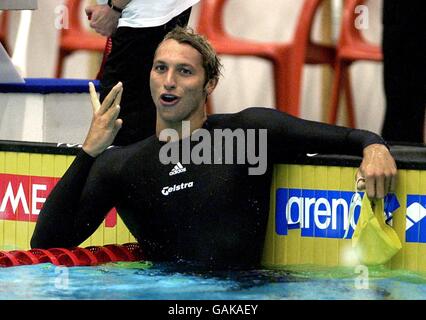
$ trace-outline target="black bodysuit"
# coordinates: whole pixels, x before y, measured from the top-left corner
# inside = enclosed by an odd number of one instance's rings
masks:
[[[262,108],[250,108],[235,114],[220,114],[209,116],[203,127],[210,132],[221,129],[267,129],[267,152],[268,168],[264,175],[248,175],[248,167],[255,167],[249,163],[243,164],[219,164],[212,151],[212,164],[183,164],[176,168],[175,164],[163,165],[159,159],[159,151],[165,144],[153,136],[131,146],[110,148],[95,159],[81,151],[63,177],[52,191],[40,212],[31,245],[40,248],[77,246],[91,235],[103,220],[107,212],[114,206],[130,231],[142,246],[148,258],[155,261],[172,260],[196,261],[210,265],[238,266],[243,265],[257,265],[260,261],[269,209],[270,186],[273,163],[281,163],[301,153],[324,153],[362,155],[363,148],[374,143],[384,144],[382,138],[371,132],[327,125],[295,118],[272,109]],[[195,147],[198,142],[192,141],[190,146]],[[234,142],[235,153],[238,148]]]

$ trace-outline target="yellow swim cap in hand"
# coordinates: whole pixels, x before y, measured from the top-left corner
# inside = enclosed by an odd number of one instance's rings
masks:
[[[352,238],[352,246],[354,249],[360,263],[367,265],[377,265],[384,264],[390,260],[402,247],[400,239],[394,229],[385,223],[383,205],[383,200],[371,201],[365,193],[362,200],[361,212],[354,232]]]

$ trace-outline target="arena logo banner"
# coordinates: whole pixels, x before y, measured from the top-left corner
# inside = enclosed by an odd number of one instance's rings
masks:
[[[406,242],[426,243],[426,195],[407,195],[406,223]]]
[[[8,174],[0,174],[0,220],[9,220],[18,221],[35,222],[42,207],[47,197],[59,180],[60,178]],[[105,227],[115,227],[117,220],[117,213],[115,209],[112,209],[107,216],[105,220]]]
[[[360,204],[354,204],[354,213],[350,222],[349,219],[349,211],[352,197],[355,192],[345,191],[278,188],[276,191],[276,208],[275,212],[276,232],[279,235],[287,235],[289,229],[301,229],[301,237],[308,237],[333,238],[343,238],[347,229],[349,229],[347,238],[351,238],[359,216],[360,210]],[[391,194],[385,198],[385,212],[387,223],[391,223],[392,214],[400,205],[395,195]]]

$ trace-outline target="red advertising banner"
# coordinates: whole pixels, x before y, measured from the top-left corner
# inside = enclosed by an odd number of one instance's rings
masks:
[[[9,174],[0,174],[0,220],[28,221],[35,222],[41,209],[49,194],[60,179],[58,178]],[[117,222],[117,213],[114,207],[108,214],[105,220],[105,227],[114,227]]]

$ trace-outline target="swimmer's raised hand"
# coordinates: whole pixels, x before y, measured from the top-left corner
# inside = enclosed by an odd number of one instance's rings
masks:
[[[93,110],[93,116],[90,128],[82,147],[84,151],[92,157],[96,157],[111,145],[122,125],[122,120],[118,118],[120,110],[120,103],[123,90],[122,83],[120,82],[112,88],[110,92],[101,104],[99,100],[94,86],[92,82],[90,82],[89,87],[91,102]]]
[[[363,152],[363,160],[359,169],[358,169],[356,177],[358,190],[365,190],[369,199],[381,199],[385,197],[387,193],[395,190],[397,168],[394,160],[387,147],[380,144],[373,144],[366,147]]]

